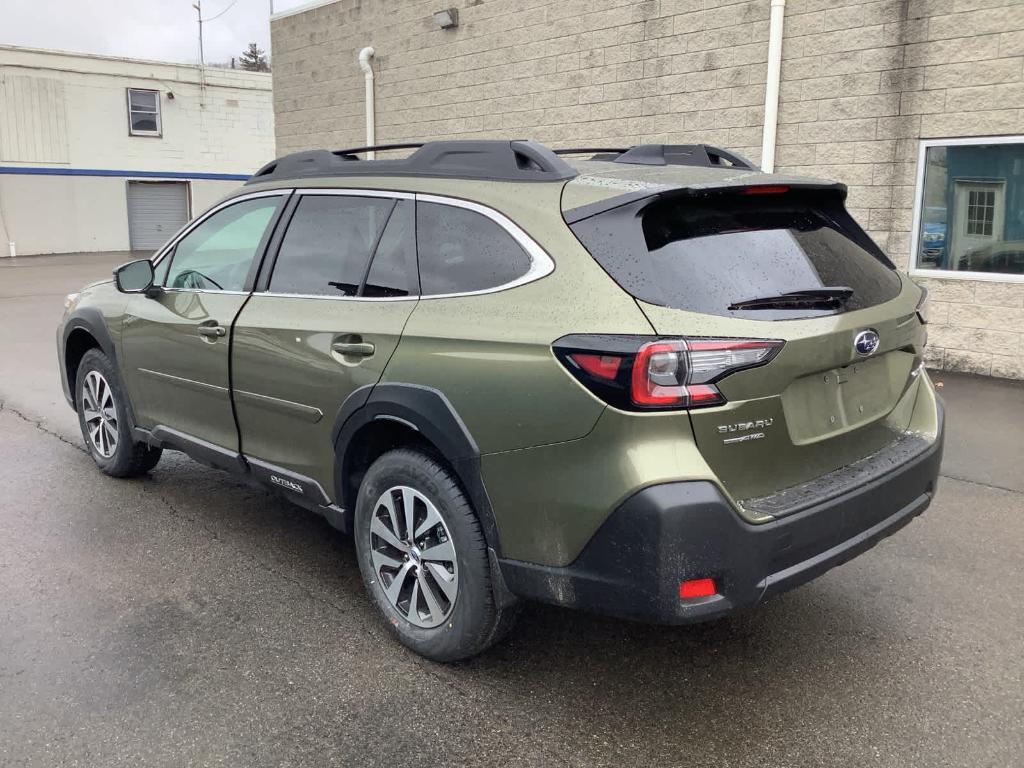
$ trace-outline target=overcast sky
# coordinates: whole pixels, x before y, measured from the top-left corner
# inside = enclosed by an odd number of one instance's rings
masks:
[[[0,43],[91,53],[192,63],[198,61],[198,42],[197,15],[192,3],[196,0],[0,0]],[[271,0],[202,0],[204,23],[204,48],[207,62],[227,62],[253,41],[269,52],[269,17]],[[273,0],[274,11],[280,11],[303,4],[308,0]]]

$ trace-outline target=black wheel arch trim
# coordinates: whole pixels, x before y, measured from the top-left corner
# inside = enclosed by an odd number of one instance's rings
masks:
[[[60,375],[65,396],[73,410],[77,410],[74,393],[74,382],[70,380],[67,368],[67,355],[69,338],[77,330],[82,330],[88,333],[95,339],[101,350],[110,360],[120,379],[119,383],[124,390],[123,380],[121,376],[116,347],[112,336],[101,311],[94,307],[81,307],[74,310],[63,322],[58,353]],[[131,403],[126,400],[126,405],[132,425],[135,423]]]
[[[353,439],[361,429],[377,419],[402,423],[418,432],[433,445],[452,468],[478,514],[488,546],[500,555],[501,550],[496,522],[482,479],[479,448],[468,428],[454,407],[440,390],[420,385],[403,383],[383,383],[364,386],[352,392],[339,409],[332,432],[336,454],[335,495],[338,504],[347,510],[354,510],[355,498],[349,498],[345,480],[348,476],[351,459],[349,448]]]

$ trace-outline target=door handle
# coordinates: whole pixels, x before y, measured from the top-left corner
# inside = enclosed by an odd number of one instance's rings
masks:
[[[368,357],[373,355],[375,351],[374,344],[367,342],[333,342],[331,349],[336,353],[347,356]]]
[[[226,336],[227,330],[223,326],[217,325],[200,325],[197,329],[198,334],[207,338],[217,338]]]

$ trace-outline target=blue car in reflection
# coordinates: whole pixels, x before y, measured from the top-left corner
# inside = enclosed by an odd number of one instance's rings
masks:
[[[946,248],[947,225],[946,220],[946,207],[926,207],[924,210],[921,239],[921,262],[930,264],[941,265],[943,261]]]

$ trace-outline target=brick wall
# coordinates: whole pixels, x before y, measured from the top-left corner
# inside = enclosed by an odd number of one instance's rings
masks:
[[[770,0],[457,0],[461,25],[455,30],[438,30],[430,15],[445,3],[405,0],[339,0],[300,13],[280,15],[272,23],[277,151],[363,144],[363,80],[355,55],[366,44],[376,48],[377,136],[380,142],[449,137],[517,136],[557,145],[706,142],[723,145],[758,160],[760,153]],[[777,156],[778,170],[838,178],[850,186],[849,204],[855,216],[903,267],[908,259],[919,138],[1024,133],[1024,2],[1020,0],[787,0]],[[1024,379],[1024,284],[926,279],[933,298],[930,363],[937,366]]]

